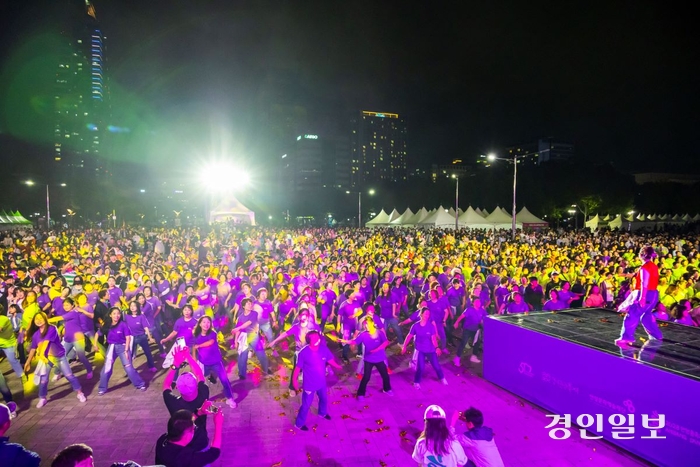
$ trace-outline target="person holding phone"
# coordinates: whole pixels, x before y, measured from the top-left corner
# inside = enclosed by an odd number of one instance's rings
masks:
[[[174,351],[172,369],[167,373],[163,383],[163,396],[164,402],[171,416],[180,410],[188,410],[193,413],[195,417],[194,422],[197,428],[193,437],[187,445],[195,451],[202,451],[210,444],[206,428],[207,414],[211,413],[210,408],[213,404],[209,400],[210,393],[201,368],[191,355],[187,348],[179,348]],[[191,372],[184,373],[177,378],[178,382],[174,383],[177,371],[186,365],[190,366]],[[179,392],[179,396],[173,393],[174,388]]]

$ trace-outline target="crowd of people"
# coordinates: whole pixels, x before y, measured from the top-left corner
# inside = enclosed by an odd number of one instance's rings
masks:
[[[66,377],[81,404],[87,401],[79,380],[91,378],[100,364],[98,397],[107,393],[117,359],[136,390],[147,391],[147,384],[133,363],[139,347],[146,357],[146,371],[157,371],[158,365],[169,369],[164,382],[164,402],[171,415],[166,434],[158,442],[156,461],[169,465],[206,465],[219,455],[223,410],[211,404],[206,379],[221,383],[227,407],[237,407],[230,381],[235,368],[241,381],[249,377],[248,360],[253,355],[262,377],[269,377],[285,351],[293,358],[290,396],[303,395],[295,426],[302,431],[315,397],[319,400],[318,414],[329,420],[325,377],[329,366],[339,367],[357,358],[358,398],[364,398],[374,367],[381,377],[384,395],[393,396],[387,349],[394,344],[405,354],[413,344],[409,364],[414,370],[414,387],[420,391],[427,359],[441,384],[449,384],[440,365],[461,365],[465,349],[470,348],[469,364],[480,363],[483,319],[490,314],[510,314],[587,307],[615,308],[626,299],[634,273],[642,263],[636,254],[643,245],[650,245],[658,256],[660,298],[653,317],[695,327],[700,323],[700,260],[697,235],[566,232],[522,232],[514,243],[502,232],[401,229],[277,229],[220,225],[205,229],[150,230],[125,228],[117,230],[15,231],[0,233],[0,348],[17,378],[27,383],[31,371],[39,388],[36,406],[39,410],[48,403],[49,383]],[[0,390],[8,407],[14,398],[0,372]],[[206,429],[206,415],[213,415],[216,433],[210,443]],[[176,464],[188,456],[195,458],[192,464]],[[303,389],[297,380],[303,372]]]

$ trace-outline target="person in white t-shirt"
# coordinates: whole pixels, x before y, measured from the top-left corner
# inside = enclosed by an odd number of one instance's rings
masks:
[[[446,420],[446,415],[443,409],[437,405],[431,405],[426,409],[424,417],[425,421],[425,427],[417,441],[411,458],[421,467],[435,466],[446,467],[458,467],[466,465],[468,460],[461,445],[449,430]]]

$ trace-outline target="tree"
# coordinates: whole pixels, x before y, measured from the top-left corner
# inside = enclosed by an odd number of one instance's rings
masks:
[[[588,221],[589,214],[599,209],[602,204],[602,198],[598,195],[588,195],[581,198],[577,206],[580,212],[584,213],[584,222]]]

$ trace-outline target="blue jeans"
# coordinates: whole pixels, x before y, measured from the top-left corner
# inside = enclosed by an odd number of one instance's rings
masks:
[[[153,322],[150,328],[151,333],[158,347],[159,352],[162,354],[166,353],[165,349],[160,342],[164,336],[161,330],[162,323],[161,314],[150,320]]]
[[[16,375],[21,378],[24,373],[23,368],[17,357],[17,350],[16,346],[14,347],[4,347],[0,348],[6,356],[8,361]]]
[[[398,319],[392,317],[390,318],[385,319],[385,325],[387,329],[389,328],[393,330],[397,337],[399,343],[403,343],[404,339],[404,337],[402,331],[399,326],[398,321]]]
[[[144,335],[133,336],[134,341],[133,348],[131,355],[131,362],[133,365],[133,360],[135,357],[137,349],[137,346],[140,346],[143,350],[147,360],[148,368],[155,368],[155,365],[148,341],[148,337],[145,333]]]
[[[63,341],[62,343],[65,350],[67,360],[70,356],[71,352],[75,351],[74,352],[78,359],[83,365],[88,373],[92,373],[93,369],[91,364],[86,355],[85,348],[85,340],[81,338],[82,339],[77,339],[73,342],[67,342]],[[54,370],[57,375],[61,374],[60,368],[56,367],[55,366]]]
[[[260,344],[260,338],[256,335],[254,339],[249,344],[249,348],[242,352],[238,356],[238,369],[240,378],[245,380],[247,369],[248,355],[250,350],[253,349],[261,365],[264,376],[268,373],[268,360],[264,349],[260,350],[259,348]]]
[[[274,339],[271,324],[268,320],[268,322],[260,323],[260,331],[263,333],[264,337],[265,335],[266,343],[270,343]]]
[[[435,370],[439,380],[443,379],[444,375],[437,358],[437,355],[435,351],[428,353],[419,351],[418,353],[416,373],[415,372],[414,383],[421,383],[422,373],[425,367],[425,361],[426,357],[429,359],[430,363]]]
[[[621,339],[631,341],[635,341],[635,332],[640,322],[649,336],[658,339],[662,339],[662,334],[652,314],[652,311],[658,302],[659,298],[658,291],[647,291],[646,298],[646,302],[643,308],[637,303],[632,304],[627,311],[623,323],[621,334]]]
[[[5,403],[11,402],[13,399],[12,394],[7,384],[3,374],[0,371],[0,394],[3,396]]]
[[[45,399],[48,392],[48,388],[49,374],[51,373],[51,369],[56,366],[60,367],[60,373],[63,374],[70,383],[74,391],[81,391],[81,386],[77,378],[72,373],[67,358],[64,356],[59,358],[49,357],[49,371],[40,377],[39,392],[39,397]]]
[[[471,346],[477,331],[475,330],[471,330],[463,329],[462,333],[462,337],[459,345],[457,351],[456,356],[461,357],[463,352],[467,345]]]
[[[204,369],[203,373],[205,377],[211,374],[215,374],[221,382],[224,392],[225,398],[233,398],[233,394],[229,380],[224,367],[223,362],[219,361],[217,364],[211,365],[207,365],[203,364]]]
[[[300,427],[305,425],[307,416],[313,402],[315,394],[318,395],[319,401],[318,415],[322,417],[327,414],[328,395],[326,387],[315,391],[308,391],[302,388],[302,403],[295,422],[296,427]]]
[[[117,356],[122,364],[130,380],[135,387],[140,388],[146,386],[143,380],[133,367],[126,354],[126,344],[112,344],[108,346],[107,354],[114,345],[112,360],[112,365],[108,367],[107,361],[110,355],[108,355],[101,373],[99,387],[99,392],[103,393],[107,391],[108,383],[113,371]]]

